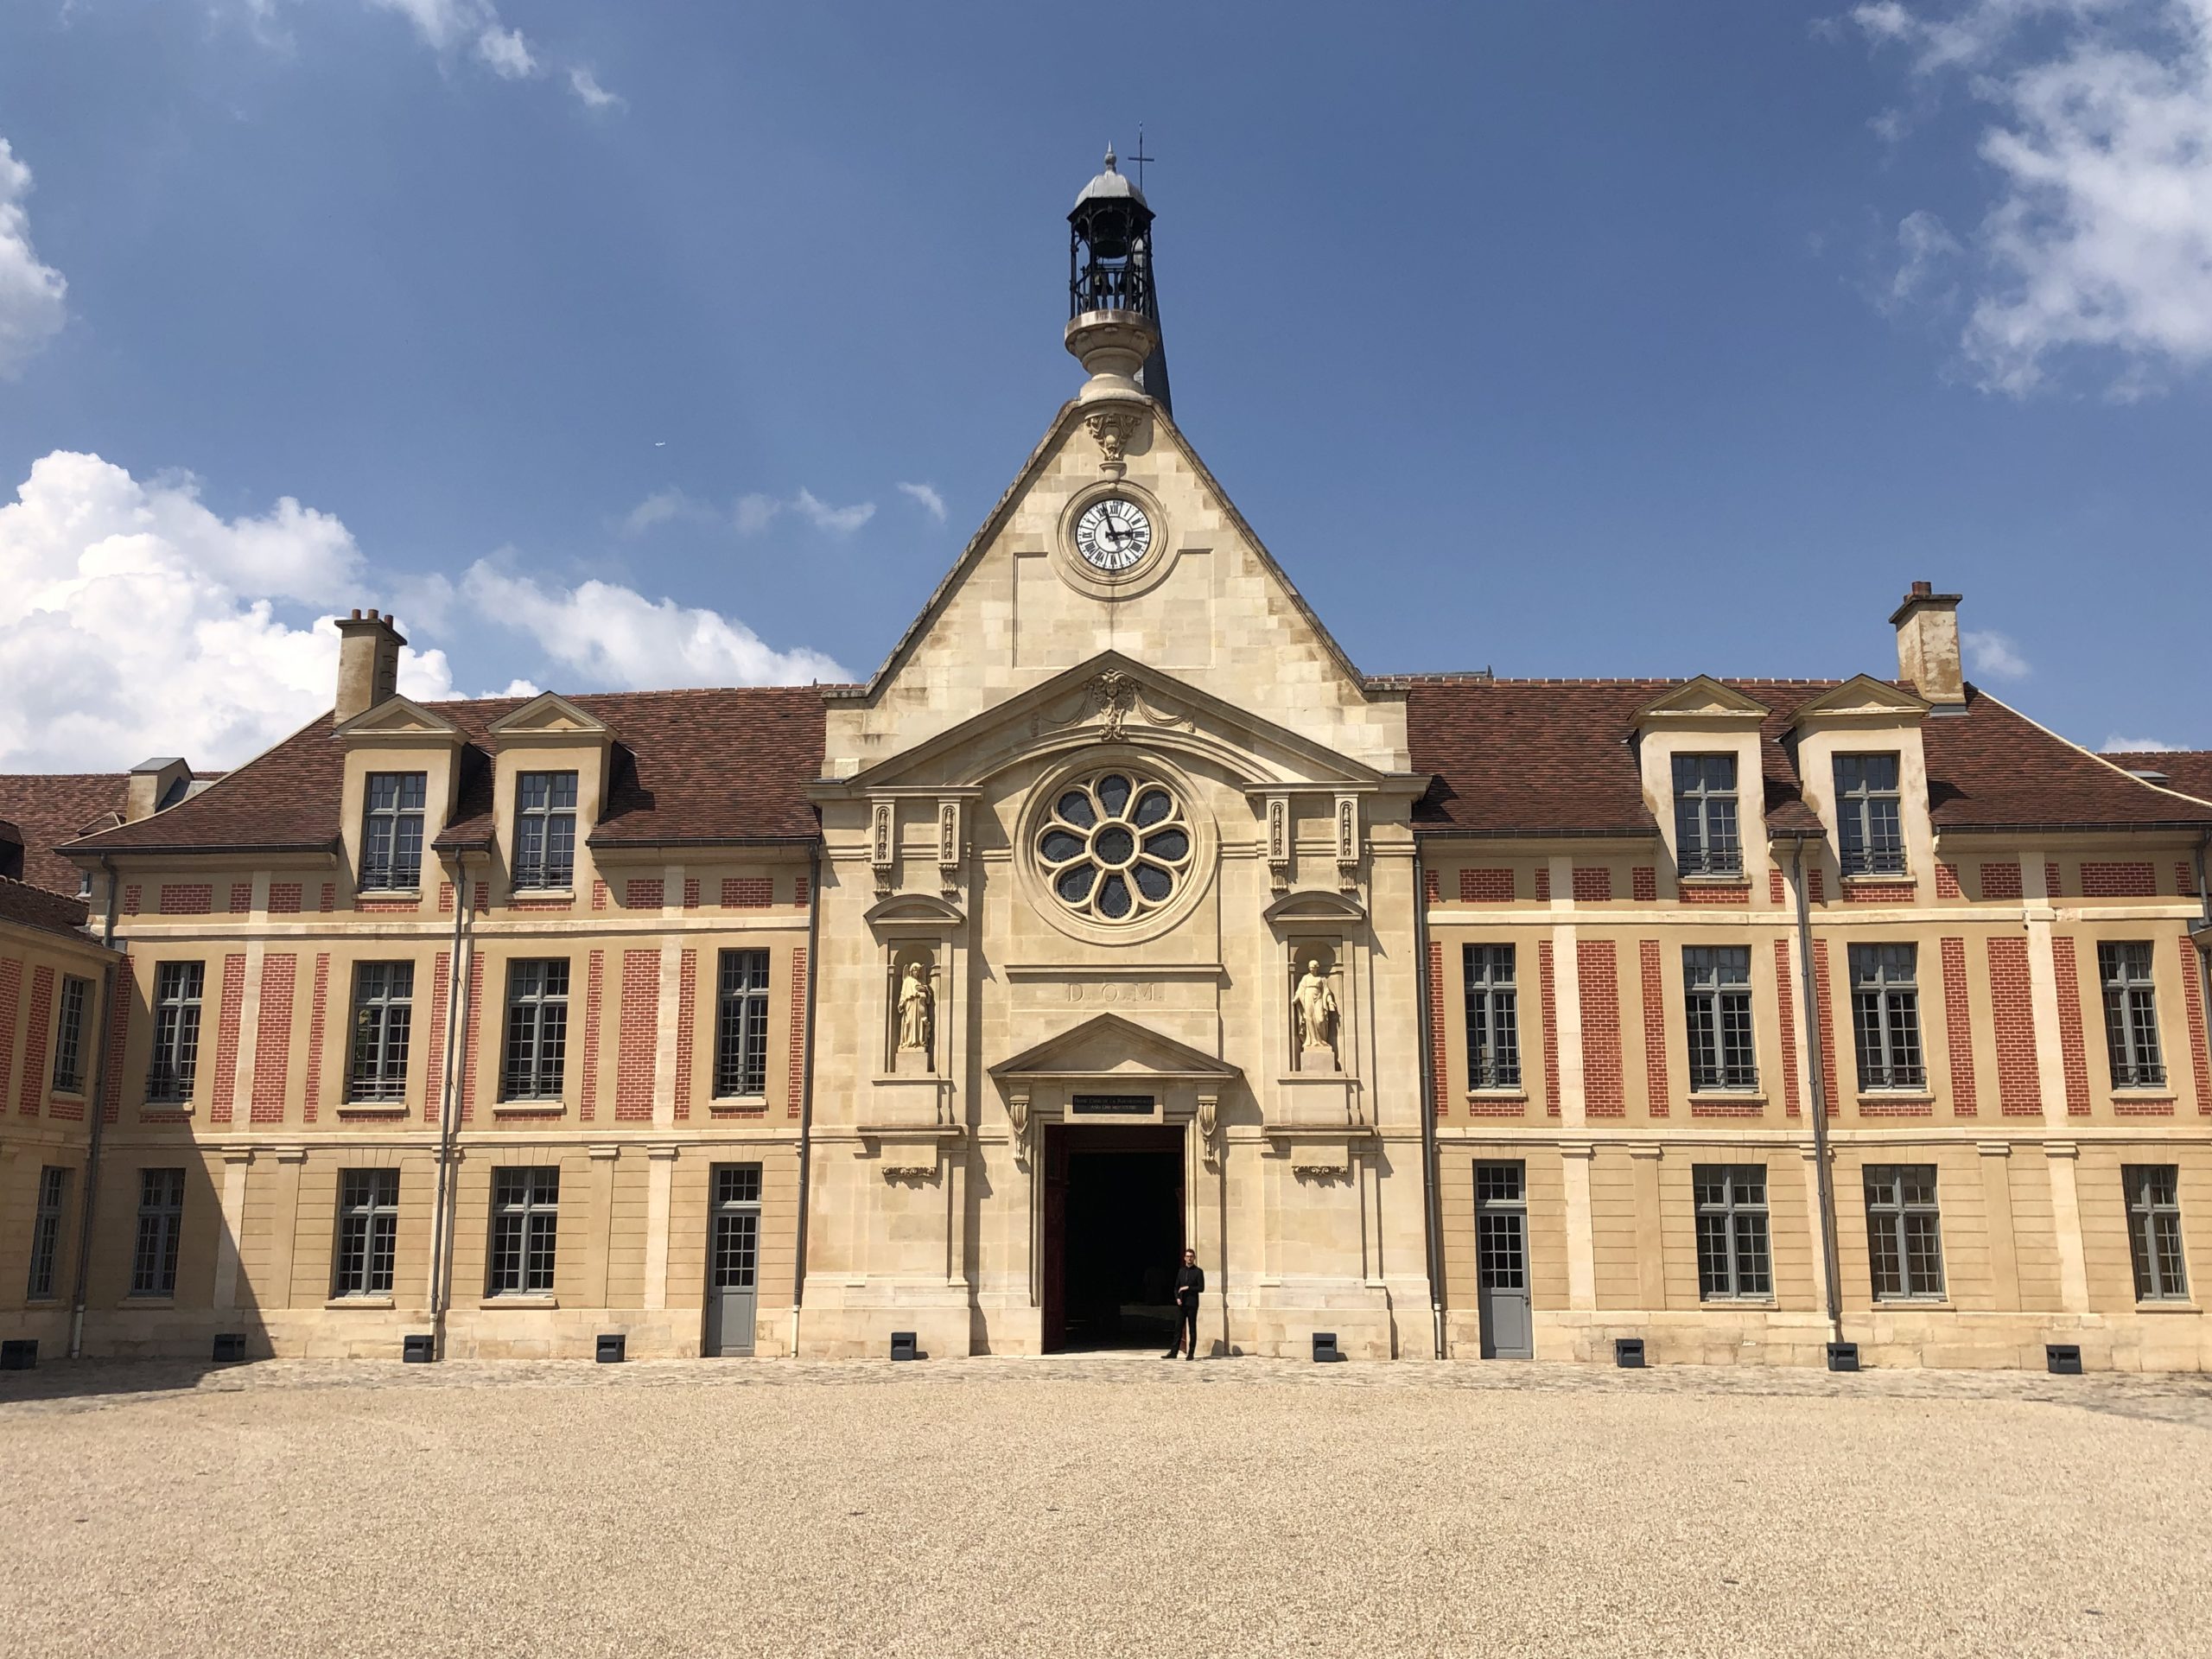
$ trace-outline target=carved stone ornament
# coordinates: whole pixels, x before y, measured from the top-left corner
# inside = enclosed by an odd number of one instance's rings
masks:
[[[1191,717],[1158,706],[1134,677],[1120,670],[1107,670],[1093,677],[1075,694],[1072,704],[1039,713],[1033,723],[1033,734],[1039,735],[1074,727],[1095,717],[1102,717],[1102,737],[1109,742],[1123,739],[1125,722],[1132,716],[1153,727],[1191,728]]]
[[[1326,976],[1322,974],[1318,958],[1308,958],[1294,995],[1292,1008],[1300,1071],[1342,1070],[1337,1042],[1338,1004]]]
[[[1124,721],[1135,703],[1137,686],[1128,675],[1119,671],[1107,671],[1097,676],[1090,684],[1091,703],[1103,714],[1103,733],[1107,741],[1120,741]]]
[[[1290,880],[1291,841],[1288,802],[1281,797],[1274,797],[1267,801],[1267,854],[1272,889],[1278,893],[1287,892]]]
[[[1351,891],[1356,888],[1359,845],[1357,807],[1355,798],[1345,796],[1338,798],[1335,811],[1336,861],[1340,890]]]
[[[1101,450],[1101,471],[1118,476],[1125,470],[1124,451],[1128,441],[1135,435],[1142,416],[1137,410],[1109,408],[1094,411],[1086,417],[1086,426]]]
[[[957,799],[939,802],[938,821],[938,861],[941,890],[948,897],[957,896],[961,859],[961,807]]]
[[[889,801],[877,801],[872,806],[870,855],[876,893],[886,896],[893,890],[895,852],[895,826],[893,804]]]
[[[902,1052],[917,1051],[925,1054],[931,1052],[933,1020],[933,994],[926,979],[923,963],[910,960],[906,968],[897,1002],[899,1038],[898,1047]]]
[[[1007,1109],[1012,1144],[1017,1166],[1025,1168],[1028,1167],[1029,1136],[1033,1119],[1031,1098],[1026,1092],[1008,1096]]]
[[[1221,1154],[1217,1138],[1218,1128],[1218,1099],[1211,1096],[1200,1096],[1198,1100],[1196,1122],[1204,1162],[1207,1168],[1218,1168]]]

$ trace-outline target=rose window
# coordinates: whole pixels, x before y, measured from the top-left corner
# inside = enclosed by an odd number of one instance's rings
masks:
[[[1061,790],[1037,836],[1036,849],[1046,878],[1060,901],[1079,915],[1122,923],[1158,910],[1170,903],[1189,871],[1193,841],[1178,798],[1166,785],[1123,772],[1109,772]]]

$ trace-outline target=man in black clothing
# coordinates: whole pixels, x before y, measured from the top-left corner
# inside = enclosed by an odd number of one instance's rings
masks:
[[[1197,1323],[1200,1298],[1206,1286],[1203,1269],[1197,1265],[1194,1250],[1185,1249],[1175,1281],[1174,1297],[1178,1310],[1178,1327],[1175,1343],[1163,1357],[1173,1361],[1180,1352],[1186,1360],[1195,1360],[1198,1339]]]

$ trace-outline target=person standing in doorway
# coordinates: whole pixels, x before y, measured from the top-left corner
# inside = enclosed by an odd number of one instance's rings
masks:
[[[1178,1313],[1177,1338],[1163,1357],[1173,1361],[1180,1354],[1187,1360],[1195,1360],[1198,1340],[1197,1324],[1200,1299],[1206,1285],[1203,1269],[1197,1265],[1194,1250],[1185,1249],[1175,1281],[1174,1297]]]

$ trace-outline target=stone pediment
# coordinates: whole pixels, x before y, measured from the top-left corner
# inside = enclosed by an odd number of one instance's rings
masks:
[[[901,931],[920,928],[936,932],[963,925],[966,918],[959,907],[947,900],[922,893],[904,893],[880,901],[866,912],[865,918],[871,926],[880,930]]]
[[[1339,925],[1364,922],[1367,912],[1356,898],[1338,892],[1313,889],[1288,893],[1271,904],[1263,913],[1263,918],[1272,924],[1324,923]]]
[[[1926,716],[1930,705],[1916,694],[1862,674],[1802,704],[1796,713],[1794,729],[1827,724],[1872,723],[1887,725],[1915,725]]]
[[[1755,725],[1770,712],[1765,706],[1713,677],[1700,675],[1675,687],[1639,710],[1635,721],[1638,730],[1650,725],[1713,726]]]
[[[1121,1079],[1155,1079],[1226,1083],[1243,1076],[1240,1068],[1116,1014],[1101,1014],[989,1068],[993,1076],[1005,1081]]]
[[[345,742],[429,745],[459,745],[465,738],[460,728],[435,712],[403,696],[394,696],[338,727],[336,734]]]
[[[575,739],[586,742],[598,742],[611,738],[612,731],[605,723],[555,692],[545,692],[491,723],[488,729],[496,739],[503,741],[555,738]]]

